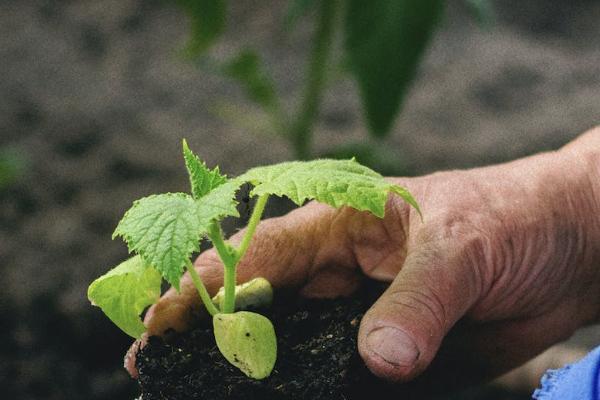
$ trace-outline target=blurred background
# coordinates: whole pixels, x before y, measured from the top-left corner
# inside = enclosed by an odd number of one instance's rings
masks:
[[[126,257],[126,245],[109,239],[115,225],[134,199],[153,193],[187,190],[188,183],[181,156],[181,137],[186,137],[192,148],[206,161],[232,176],[252,166],[303,157],[351,154],[387,174],[418,175],[440,169],[473,167],[503,161],[545,150],[556,149],[600,121],[600,0],[509,0],[488,2],[449,0],[422,52],[423,57],[396,118],[376,134],[371,116],[365,114],[357,81],[345,66],[343,35],[332,32],[325,83],[321,82],[322,102],[312,113],[310,150],[303,153],[276,129],[287,126],[277,115],[301,108],[307,92],[305,66],[313,53],[320,12],[306,0],[291,12],[289,2],[237,0],[229,3],[224,32],[211,45],[210,58],[192,56],[190,8],[168,0],[0,0],[0,269],[3,284],[0,293],[0,384],[7,399],[134,399],[138,389],[122,369],[122,357],[131,340],[86,301],[87,284]],[[600,342],[599,329],[587,329],[574,342],[587,347]],[[260,72],[251,58],[239,58],[240,51],[250,48],[260,54]],[[506,392],[488,392],[468,398],[517,398]]]

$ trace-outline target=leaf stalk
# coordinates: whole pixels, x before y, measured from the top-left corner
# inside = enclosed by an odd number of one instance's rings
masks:
[[[220,312],[218,308],[214,304],[206,288],[197,272],[189,259],[188,258],[186,265],[187,270],[190,275],[192,281],[198,292],[201,299],[211,316],[214,316]]]
[[[259,196],[257,200],[250,218],[244,236],[240,245],[237,249],[237,255],[236,266],[246,253],[250,243],[258,224],[260,221],[269,197],[268,193]]]

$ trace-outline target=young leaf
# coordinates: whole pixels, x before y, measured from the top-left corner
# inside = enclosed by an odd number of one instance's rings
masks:
[[[140,319],[141,312],[148,306],[156,302],[160,296],[161,276],[154,268],[144,265],[140,256],[135,256],[125,261],[104,275],[95,280],[88,288],[88,297],[92,304],[99,306],[112,321],[127,334],[138,339],[146,329]]]
[[[135,201],[133,205],[126,213],[113,233],[113,237],[122,236],[128,245],[130,252],[134,251],[141,255],[146,264],[154,266],[170,284],[177,288],[179,287],[179,280],[184,270],[187,261],[193,252],[198,250],[201,234],[209,227],[202,224],[199,215],[197,202],[190,196],[182,193],[168,193],[159,195],[154,195]]]
[[[238,216],[234,196],[241,183],[235,179],[222,184],[205,195],[200,200],[195,200],[189,195],[182,193],[170,193],[151,196],[135,201],[133,205],[125,214],[113,234],[113,238],[120,235],[127,242],[130,252],[138,252],[147,264],[153,265],[172,286],[179,289],[179,280],[192,253],[198,251],[200,238],[208,232],[211,223],[215,220],[219,220],[227,216]]]
[[[254,184],[252,195],[271,194],[282,196],[286,196],[298,205],[302,205],[307,200],[313,199],[330,205],[334,207],[349,206],[362,211],[367,210],[379,217],[383,217],[387,198],[389,192],[397,193],[418,210],[418,205],[407,190],[388,182],[379,174],[353,160],[340,160],[322,159],[305,162],[286,162],[274,165],[254,168],[237,178]]]
[[[186,50],[192,55],[196,56],[201,54],[212,45],[223,31],[225,27],[226,13],[227,9],[225,0],[178,0],[179,5],[190,15],[192,34]]]
[[[226,176],[221,175],[218,166],[211,170],[207,168],[205,163],[198,158],[189,148],[185,138],[183,141],[183,151],[185,163],[189,175],[191,187],[191,191],[195,199],[199,199],[208,193],[213,189],[221,185],[227,181]]]
[[[414,77],[418,64],[440,16],[443,8],[443,0],[372,0],[367,2],[362,0],[348,0],[347,5],[347,13],[345,19],[345,45],[352,71],[358,83],[371,132],[378,137],[383,137],[388,133],[407,89]]]
[[[240,217],[236,207],[235,194],[243,182],[236,179],[232,179],[213,189],[197,201],[198,206],[197,211],[202,227],[202,234],[207,233],[209,224],[215,220],[220,220],[227,216]]]
[[[274,329],[272,324],[265,316],[251,312],[242,311],[231,314],[216,314],[213,319],[214,334],[218,348],[227,360],[248,376],[257,379],[262,379],[270,375],[276,361],[277,345]]]

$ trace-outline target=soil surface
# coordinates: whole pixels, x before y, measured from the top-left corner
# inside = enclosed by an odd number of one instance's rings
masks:
[[[277,331],[278,343],[278,358],[272,374],[264,380],[251,380],[226,361],[217,348],[210,323],[206,321],[191,331],[182,334],[171,332],[167,340],[157,337],[150,337],[147,345],[138,352],[136,364],[140,375],[139,382],[142,393],[141,400],[251,400],[258,399],[281,400],[361,400],[400,392],[403,399],[440,398],[439,394],[426,397],[420,392],[400,391],[379,380],[368,371],[358,354],[356,340],[361,318],[383,289],[383,285],[370,285],[360,290],[354,297],[331,300],[276,298],[274,308],[262,313],[271,319]],[[480,389],[458,395],[462,399],[468,399],[478,391],[481,399],[485,390],[487,399],[520,399],[516,394],[509,396],[500,390]]]
[[[255,380],[248,378],[226,361],[217,349],[211,327],[201,327],[183,335],[177,335],[167,343],[156,337],[150,338],[149,344],[140,351],[137,359],[143,400],[154,400],[168,398],[173,400],[184,399],[227,399],[236,400],[269,399],[277,400],[290,399],[341,400],[348,397],[356,387],[350,379],[365,375],[356,355],[356,338],[360,319],[367,308],[368,302],[353,299],[349,301],[304,301],[285,308],[279,307],[268,313],[278,333],[278,358],[272,375],[264,380]]]

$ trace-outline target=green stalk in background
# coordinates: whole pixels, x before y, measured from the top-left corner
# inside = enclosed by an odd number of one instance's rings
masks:
[[[339,7],[339,0],[321,0],[319,6],[318,23],[313,42],[314,46],[311,51],[302,99],[298,112],[291,124],[289,132],[292,145],[294,150],[295,158],[302,160],[310,159],[312,153],[311,149],[313,128],[319,112],[324,90],[326,86],[327,71],[333,40],[336,17]]]

